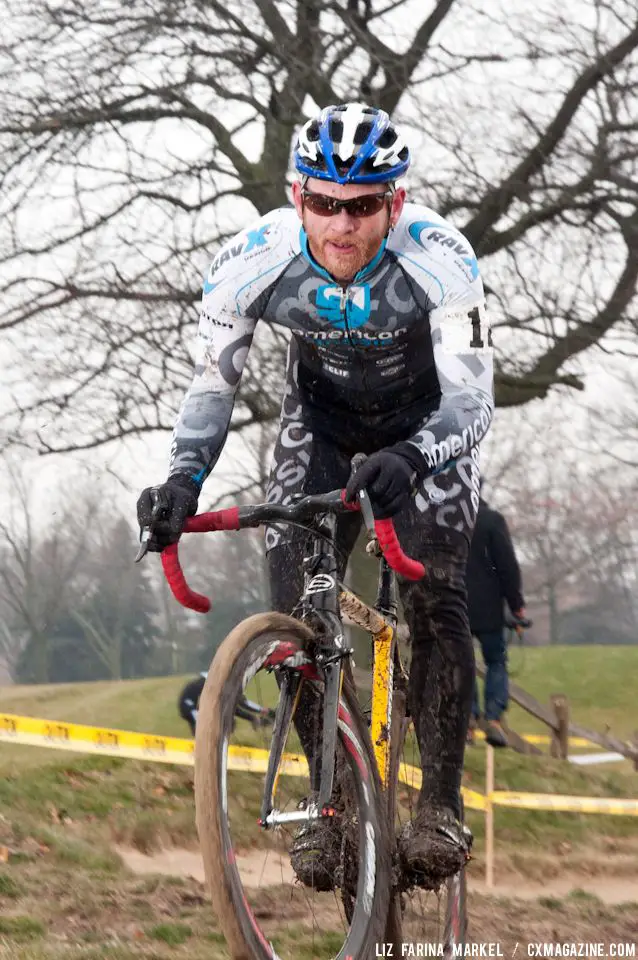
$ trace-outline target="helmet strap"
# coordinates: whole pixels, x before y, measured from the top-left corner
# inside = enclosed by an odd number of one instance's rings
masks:
[[[393,182],[389,182],[387,185],[388,189],[391,194],[390,206],[390,210],[391,210],[394,197],[396,190],[396,184]],[[390,214],[388,226],[385,236],[386,241],[388,239],[389,235],[394,228],[394,226],[391,222],[391,214]]]

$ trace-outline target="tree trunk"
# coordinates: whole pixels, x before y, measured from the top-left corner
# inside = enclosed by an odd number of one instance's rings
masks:
[[[559,611],[558,602],[558,598],[556,588],[554,584],[550,582],[548,593],[549,623],[549,643],[552,645],[558,644],[560,639]]]
[[[34,683],[39,684],[44,684],[49,682],[49,674],[48,649],[47,634],[38,632],[33,634],[32,657],[33,670],[32,673]]]

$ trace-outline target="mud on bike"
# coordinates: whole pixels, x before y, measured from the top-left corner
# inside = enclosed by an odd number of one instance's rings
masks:
[[[273,612],[251,616],[234,628],[217,650],[200,700],[196,737],[195,774],[196,815],[207,883],[231,955],[236,960],[290,960],[302,957],[362,960],[381,955],[403,956],[401,944],[437,944],[443,956],[453,956],[467,940],[465,870],[450,878],[437,892],[420,889],[404,873],[395,838],[401,824],[414,816],[421,776],[418,749],[406,715],[407,680],[397,643],[398,595],[396,573],[415,580],[425,575],[424,566],[403,554],[391,520],[375,521],[366,493],[362,492],[358,504],[347,504],[341,489],[324,494],[300,497],[288,505],[259,504],[202,514],[188,519],[184,532],[240,529],[270,523],[292,523],[307,530],[311,547],[304,561],[304,589],[294,617]],[[378,590],[373,607],[363,602],[338,581],[334,539],[338,515],[350,509],[361,509],[370,538],[367,551],[378,558]],[[329,822],[336,861],[330,889],[320,891],[297,882],[288,855],[297,829],[321,817]],[[344,638],[344,617],[371,634],[373,655],[371,699],[362,709],[354,686],[352,652]],[[233,720],[240,697],[277,705],[272,731],[241,732],[242,743],[234,742]],[[186,606],[206,613],[209,600],[189,589],[181,569],[176,543],[162,552],[163,569],[176,598]],[[307,715],[294,725],[302,686],[313,704],[311,725]],[[316,747],[312,761],[307,760],[300,741],[313,735]]]

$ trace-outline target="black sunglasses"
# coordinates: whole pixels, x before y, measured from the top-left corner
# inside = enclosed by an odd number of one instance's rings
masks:
[[[302,190],[302,202],[312,213],[324,217],[329,217],[337,214],[343,209],[353,218],[363,218],[372,216],[380,212],[384,206],[387,198],[392,198],[392,191],[369,194],[347,200],[341,200],[306,190]]]

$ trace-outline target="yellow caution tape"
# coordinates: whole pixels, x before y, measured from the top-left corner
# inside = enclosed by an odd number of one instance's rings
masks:
[[[228,748],[228,769],[256,773],[266,773],[268,764],[269,750],[232,745]],[[280,770],[280,775],[297,776],[308,776],[308,764],[304,755],[292,754],[284,754]]]
[[[462,787],[461,790],[465,807],[469,809],[480,810],[486,810],[486,799],[484,795],[468,788]]]
[[[552,738],[547,735],[539,734],[521,734],[521,738],[532,744],[539,745],[548,745],[552,742]],[[568,743],[570,747],[604,749],[601,746],[581,737],[568,737]],[[478,728],[474,733],[475,738],[485,740],[485,733]]]
[[[420,790],[422,779],[422,773],[420,769],[412,765],[400,763],[398,777],[400,782],[415,790]],[[469,809],[482,810],[486,808],[485,796],[478,792],[462,786],[462,794],[465,807]]]
[[[26,717],[9,714],[0,714],[0,742],[29,745],[56,749],[178,764],[193,765],[194,742],[190,739],[154,735]]]
[[[173,764],[194,766],[194,741],[190,739],[155,735],[5,714],[0,714],[0,742],[34,746]],[[627,799],[582,797],[496,791],[488,798],[474,790],[462,788],[464,803],[468,809],[485,810],[490,798],[493,805],[530,809],[638,816],[638,800]],[[256,773],[266,773],[269,755],[267,750],[241,746],[230,746],[228,769]],[[307,759],[301,754],[286,754],[283,759],[281,773],[290,776],[308,776]],[[411,764],[400,764],[399,780],[416,791],[421,787],[421,770]]]
[[[0,742],[34,746],[181,765],[194,766],[194,741],[190,739],[162,736],[5,714],[0,714]],[[228,766],[230,770],[256,773],[266,773],[269,753],[264,749],[231,745],[229,749]],[[280,774],[292,776],[308,776],[308,766],[304,754],[285,754]],[[417,767],[402,764],[399,775],[401,781],[418,791],[421,784],[421,772]],[[466,807],[480,810],[485,808],[485,798],[478,792],[462,788]]]
[[[494,791],[488,799],[495,805],[524,809],[558,811],[563,812],[597,813],[615,815],[638,816],[638,799],[602,798],[510,792],[506,791]]]
[[[571,747],[603,749],[601,746],[581,737],[568,737],[568,744]],[[548,745],[552,742],[552,738],[546,735],[541,735],[527,734],[522,737],[528,742],[537,745]]]

